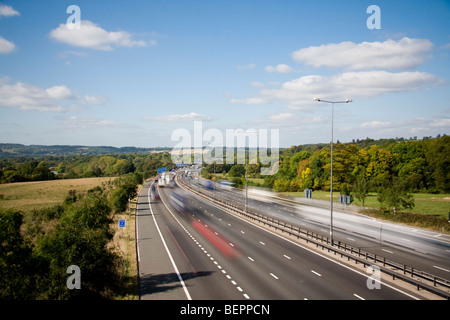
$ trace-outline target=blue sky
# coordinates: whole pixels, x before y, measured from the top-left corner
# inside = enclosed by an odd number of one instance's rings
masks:
[[[128,146],[150,147],[175,145],[170,136],[175,129],[182,128],[193,131],[193,120],[202,121],[203,127],[219,129],[225,134],[225,129],[279,129],[281,146],[330,142],[331,105],[312,101],[314,97],[331,100],[353,99],[352,103],[335,105],[334,122],[334,139],[345,142],[353,139],[433,136],[450,133],[450,59],[450,1],[427,1],[303,1],[209,0],[187,1],[48,1],[0,1],[0,141],[6,143]],[[70,30],[65,23],[71,15],[65,12],[72,3],[81,9],[81,29]],[[369,29],[365,23],[371,15],[365,11],[371,4],[380,7],[381,29]]]

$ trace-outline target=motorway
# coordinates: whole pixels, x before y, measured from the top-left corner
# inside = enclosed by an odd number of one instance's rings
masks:
[[[450,235],[388,222],[362,215],[349,212],[345,212],[335,209],[333,215],[333,233],[335,242],[340,241],[349,245],[363,249],[375,254],[418,269],[446,279],[450,279]],[[266,199],[262,201],[249,198],[248,203],[249,210],[279,219],[324,236],[329,236],[330,209],[289,202],[274,198]],[[242,208],[245,206],[245,193],[235,188],[216,190],[216,195],[210,190],[200,187],[190,179],[182,180],[195,189],[211,197],[238,205]]]
[[[140,298],[144,300],[169,300],[173,299],[212,300],[226,299],[231,300],[298,300],[302,299],[319,300],[366,300],[420,299],[416,294],[383,282],[379,289],[370,289],[367,285],[369,274],[330,258],[307,247],[234,216],[178,187],[172,188],[157,188],[161,199],[152,199],[150,195],[152,181],[147,183],[139,194],[136,221],[137,245],[140,285]]]

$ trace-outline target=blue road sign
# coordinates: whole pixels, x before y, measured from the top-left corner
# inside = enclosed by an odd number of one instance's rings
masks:
[[[166,167],[163,167],[162,170],[162,172],[166,172]]]
[[[125,219],[119,219],[119,226],[120,228],[124,228],[125,226]]]
[[[157,169],[158,174],[161,174],[162,173],[162,169],[160,168]]]

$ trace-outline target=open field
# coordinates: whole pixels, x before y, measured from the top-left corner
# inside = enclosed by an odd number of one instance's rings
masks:
[[[252,178],[248,177],[249,184],[252,183],[258,185],[263,185],[264,182],[264,178]],[[216,173],[216,177],[217,181],[222,180],[232,180],[232,177],[230,177],[226,174],[218,173]]]
[[[450,211],[450,194],[438,194],[416,193],[410,193],[413,195],[415,203],[415,208],[404,210],[405,211],[418,214],[422,214],[442,217],[447,218]],[[379,208],[379,204],[377,200],[377,193],[370,193],[366,199],[365,203],[365,207],[369,207],[377,209]],[[330,191],[313,191],[312,199],[326,200],[330,199]],[[287,192],[284,194],[300,197],[304,196],[304,192]],[[338,201],[339,192],[334,192],[333,196],[334,202]],[[362,205],[356,198],[353,203],[354,204],[360,206]]]
[[[69,190],[75,190],[79,193],[84,193],[88,190],[114,179],[110,177],[101,177],[97,178],[66,179],[45,181],[11,183],[7,184],[0,184],[0,208],[7,209],[11,208],[23,211],[25,212],[34,209],[39,209],[59,204],[63,202]]]

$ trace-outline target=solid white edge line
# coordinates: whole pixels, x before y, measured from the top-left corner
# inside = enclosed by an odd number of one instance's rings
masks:
[[[136,204],[135,221],[135,231],[136,235],[135,236],[136,240],[136,244],[137,258],[138,262],[140,262],[140,257],[139,240],[139,232],[138,225],[139,227],[138,219],[139,221],[137,213],[138,209],[138,204]]]
[[[182,286],[188,300],[192,300],[192,299],[182,278],[170,252],[165,241],[163,236],[160,230],[151,206],[150,191],[152,186],[154,182],[153,181],[149,188],[148,195],[149,207],[156,227],[162,241],[165,249],[168,255],[173,267]]]
[[[354,296],[361,300],[366,300],[360,296],[356,294],[353,294]]]

